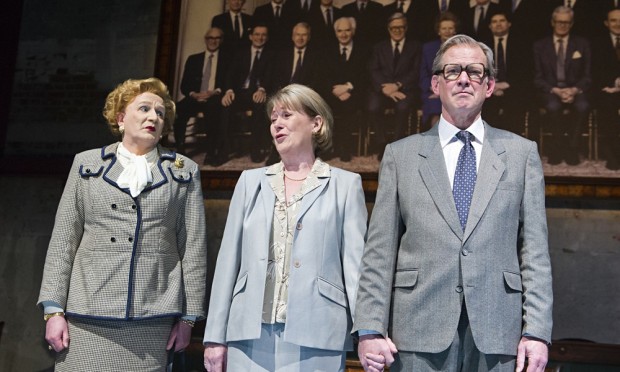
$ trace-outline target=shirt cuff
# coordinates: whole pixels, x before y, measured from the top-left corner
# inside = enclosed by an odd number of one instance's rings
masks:
[[[53,301],[42,301],[41,304],[43,307],[45,315],[46,314],[50,314],[58,312],[64,312],[64,309],[57,303]]]
[[[378,335],[381,333],[373,330],[361,329],[357,331],[358,335],[358,336],[373,335]]]

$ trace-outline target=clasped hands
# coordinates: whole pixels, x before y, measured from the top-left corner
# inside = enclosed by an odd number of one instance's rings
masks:
[[[554,87],[551,92],[559,97],[562,103],[568,103],[568,104],[572,103],[579,92],[579,89],[575,87],[568,87],[564,88]]]
[[[394,361],[394,356],[398,351],[391,339],[378,334],[360,335],[358,347],[358,356],[365,372],[382,372],[385,367],[389,367]]]
[[[347,100],[351,97],[350,88],[348,84],[336,84],[338,85],[333,85],[332,90],[332,94],[336,97],[341,101],[345,101]]]
[[[400,86],[396,83],[385,83],[381,85],[382,89],[382,93],[386,96],[391,99],[395,102],[397,102],[406,98],[405,94],[399,90]]]

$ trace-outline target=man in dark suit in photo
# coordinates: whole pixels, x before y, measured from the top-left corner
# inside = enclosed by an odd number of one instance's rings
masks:
[[[416,100],[419,96],[418,85],[421,53],[420,45],[417,41],[406,37],[406,32],[408,23],[404,14],[398,12],[391,15],[386,26],[391,38],[375,44],[369,62],[370,79],[369,94],[367,107],[369,116],[369,124],[375,135],[379,159],[382,155],[384,147],[388,140],[387,135],[388,128],[385,127],[384,112],[386,108],[393,108],[395,112],[395,123],[393,139],[403,138],[407,133],[409,116],[415,106]]]
[[[267,26],[269,30],[269,39],[268,44],[275,49],[283,48],[291,43],[290,35],[291,33],[292,25],[289,20],[285,19],[283,15],[283,8],[284,0],[273,0],[268,3],[257,7],[252,15],[254,24],[263,24]]]
[[[464,14],[460,15],[461,21],[461,25],[463,33],[479,41],[489,44],[492,38],[492,35],[489,27],[492,16],[500,11],[505,12],[509,10],[503,7],[503,3],[496,3],[489,0],[476,0],[474,4],[466,9]]]
[[[593,43],[593,84],[594,100],[597,111],[598,136],[600,155],[606,162],[606,167],[611,170],[620,170],[620,146],[618,146],[620,129],[620,9],[613,9],[608,12],[604,24],[608,32]]]
[[[385,32],[384,27],[385,27],[383,5],[372,0],[356,0],[343,6],[342,11],[343,16],[352,17],[356,19],[356,34],[355,38],[358,42],[362,42],[370,47],[382,39]]]
[[[361,113],[366,97],[368,82],[368,75],[366,67],[369,53],[364,43],[360,42],[355,38],[356,30],[356,22],[354,17],[343,17],[336,20],[333,28],[338,41],[338,45],[333,45],[325,51],[325,86],[322,90],[322,95],[333,110],[335,120],[334,129],[334,151],[341,161],[350,161],[354,150],[353,132],[361,132],[363,127]]]
[[[227,0],[228,10],[221,14],[214,16],[212,20],[212,27],[220,28],[224,33],[224,38],[222,48],[226,49],[231,52],[234,52],[241,44],[249,42],[248,41],[249,30],[252,24],[252,17],[249,15],[242,12],[242,9],[245,3],[245,0]]]
[[[568,165],[575,165],[579,163],[579,142],[590,108],[589,101],[587,95],[591,87],[591,58],[590,43],[584,38],[570,33],[573,22],[573,9],[563,6],[559,6],[553,11],[551,23],[553,30],[553,35],[538,41],[534,44],[535,77],[534,82],[548,116],[548,120],[544,120],[544,130],[552,134],[552,138],[546,141],[543,149],[547,154],[549,164],[558,164],[564,159]]]
[[[358,356],[365,371],[381,371],[388,365],[391,372],[432,371],[475,371],[522,372],[527,359],[529,371],[543,372],[548,358],[548,345],[551,340],[553,303],[551,266],[548,249],[544,175],[536,143],[509,132],[494,128],[481,117],[483,102],[492,94],[494,87],[493,53],[487,46],[464,35],[456,35],[443,43],[434,62],[433,91],[441,97],[442,111],[440,122],[429,130],[387,145],[379,174],[379,184],[370,222],[361,266],[353,330],[359,334]]]
[[[425,13],[425,9],[423,9],[419,0],[395,0],[394,2],[384,6],[384,19],[388,21],[394,13],[402,13],[406,17],[408,26],[406,35],[408,39],[414,39],[419,42],[428,41],[434,37],[434,35],[423,34],[423,31],[428,21],[424,19]]]
[[[214,140],[215,134],[214,130],[219,122],[221,104],[220,100],[229,61],[225,53],[219,48],[222,42],[223,32],[218,28],[211,28],[204,35],[206,51],[188,56],[186,61],[180,85],[181,92],[184,96],[176,105],[177,117],[174,124],[174,134],[177,151],[185,153],[185,139],[187,124],[191,117],[196,117],[199,113],[205,118],[207,135],[207,154],[212,154],[215,149],[215,144]]]
[[[333,5],[333,0],[320,0],[320,5],[314,12],[309,15],[309,21],[312,31],[312,44],[316,46],[318,49],[323,50],[337,44],[337,40],[334,31],[334,22],[342,16],[341,10]]]
[[[242,111],[250,114],[248,119],[250,124],[252,139],[252,146],[250,150],[251,160],[258,163],[264,159],[264,152],[268,146],[267,118],[265,112],[265,105],[267,96],[272,90],[270,83],[270,70],[274,61],[274,52],[266,45],[268,38],[268,28],[264,25],[256,24],[251,30],[249,37],[251,44],[239,48],[234,56],[231,68],[228,72],[221,102],[223,106],[219,133],[218,150],[217,156],[213,161],[214,165],[219,165],[227,161],[230,152],[229,143],[229,130],[235,113]]]
[[[520,40],[512,36],[511,25],[507,13],[499,12],[492,16],[489,26],[493,36],[488,46],[494,51],[495,64],[497,71],[495,88],[492,96],[485,101],[483,112],[485,119],[496,124],[499,128],[508,130],[517,134],[523,134],[525,114],[528,108],[527,102],[533,87],[531,83],[533,76],[531,72],[533,68],[531,49],[531,45],[526,45]]]
[[[314,47],[309,44],[311,37],[311,28],[306,22],[300,22],[293,27],[292,34],[293,45],[280,51],[277,58],[274,76],[275,82],[275,90],[282,88],[287,85],[294,83],[305,85],[315,89],[319,89],[318,78],[318,69],[320,66],[318,53]]]

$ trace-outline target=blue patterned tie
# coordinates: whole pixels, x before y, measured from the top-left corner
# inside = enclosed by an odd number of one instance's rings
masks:
[[[458,214],[462,229],[465,230],[470,206],[476,180],[476,155],[473,147],[471,143],[474,139],[473,135],[466,131],[461,131],[456,134],[457,138],[464,143],[459,155],[456,168],[453,187],[453,195]]]

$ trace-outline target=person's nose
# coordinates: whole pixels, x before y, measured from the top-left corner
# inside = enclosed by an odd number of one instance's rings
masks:
[[[148,120],[154,122],[158,120],[159,118],[159,117],[155,109],[150,109],[147,114],[147,116]]]
[[[464,69],[459,75],[457,79],[457,83],[459,86],[466,87],[470,85],[470,79],[466,71]]]

